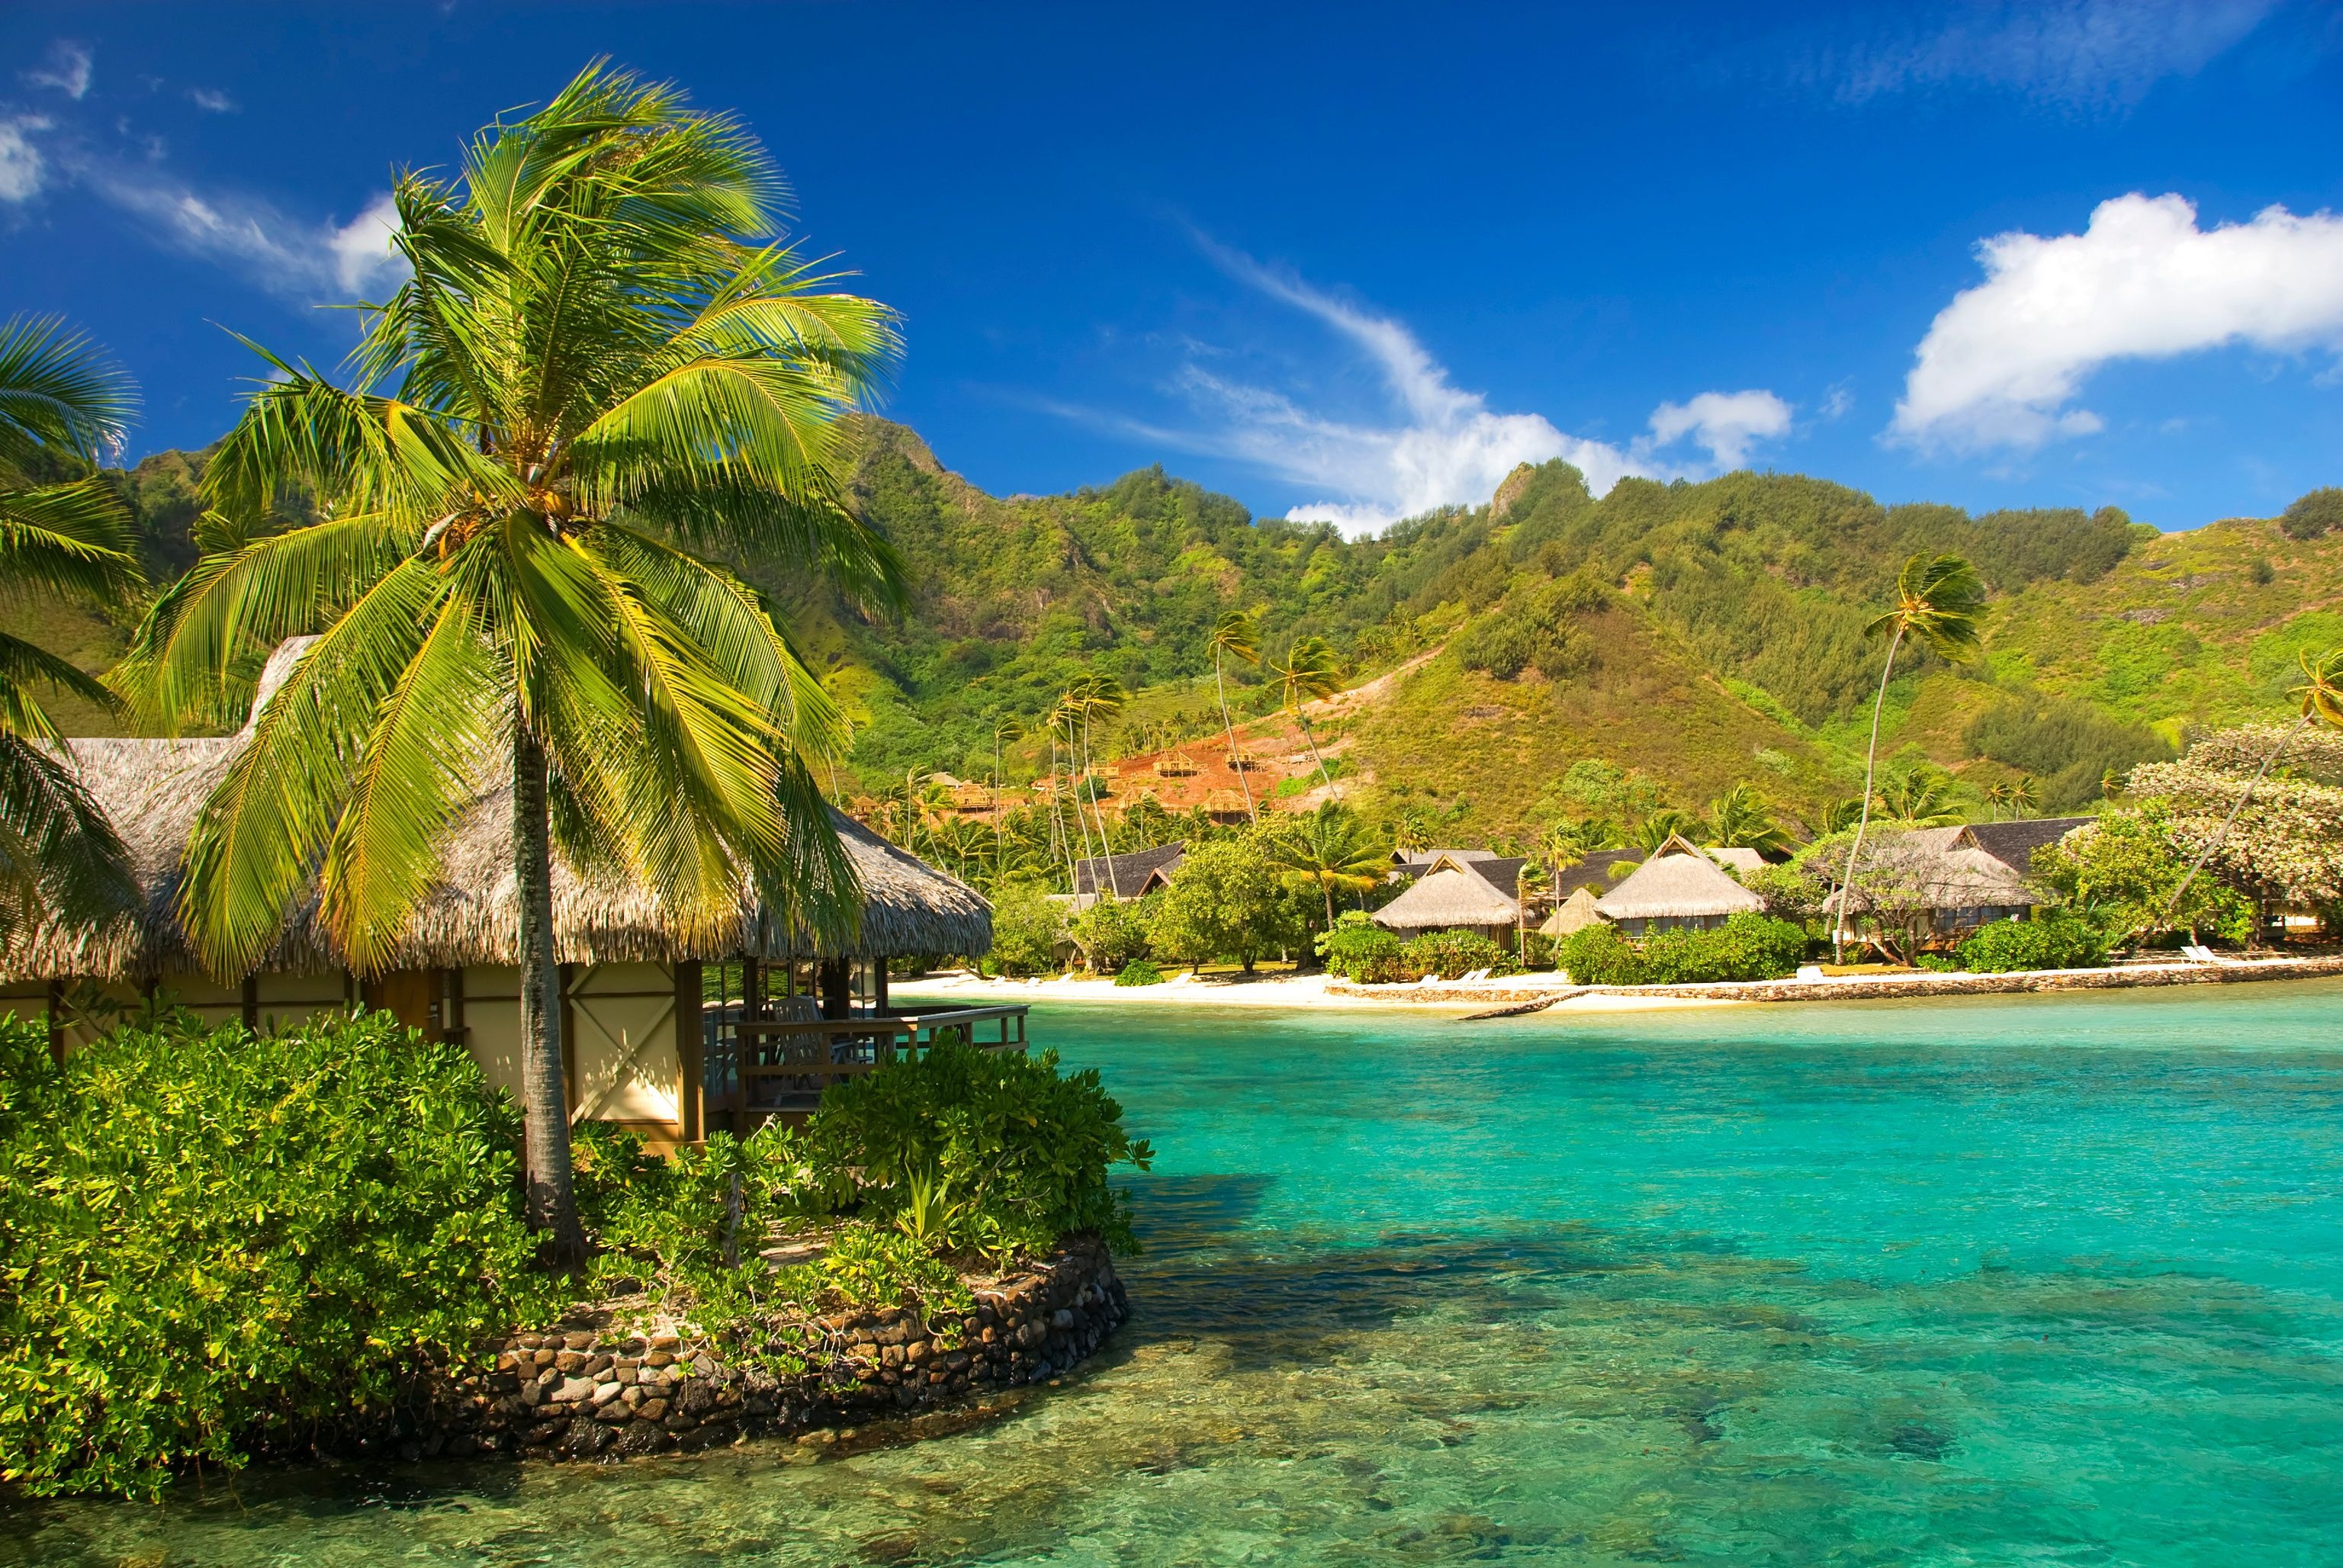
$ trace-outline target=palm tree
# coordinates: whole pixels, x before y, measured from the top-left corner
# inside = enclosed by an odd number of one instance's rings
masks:
[[[1331,775],[1318,749],[1306,713],[1307,701],[1331,696],[1340,689],[1342,665],[1332,646],[1323,638],[1313,635],[1299,638],[1290,646],[1284,665],[1271,665],[1272,673],[1277,678],[1282,706],[1292,713],[1303,733],[1322,782],[1331,787]]]
[[[1121,682],[1111,675],[1083,676],[1068,694],[1080,725],[1081,759],[1080,779],[1090,793],[1092,817],[1096,819],[1102,853],[1107,856],[1110,889],[1114,897],[1121,898],[1112,860],[1113,850],[1097,792],[1091,739],[1093,720],[1101,715],[1111,719],[1121,710],[1129,699]]]
[[[2029,775],[2019,775],[2006,785],[2006,799],[2012,809],[2014,819],[2021,819],[2037,808],[2036,781]]]
[[[1775,821],[1766,802],[1749,783],[1736,783],[1725,794],[1711,802],[1704,826],[1709,841],[1720,847],[1742,847],[1765,851],[1779,851],[1788,847],[1788,839]]]
[[[1247,769],[1242,766],[1226,696],[1223,667],[1225,658],[1234,658],[1252,667],[1260,663],[1256,627],[1252,616],[1234,610],[1223,613],[1216,622],[1207,646],[1213,658],[1216,689],[1232,768],[1238,775],[1247,806],[1249,819],[1257,827],[1259,819],[1251,793]]]
[[[2006,782],[1996,780],[1983,787],[1981,793],[1990,808],[1990,820],[1997,821],[2000,809],[2011,799],[2011,786]]]
[[[1885,696],[1901,645],[1908,637],[1949,660],[1966,659],[1978,648],[1977,618],[1986,598],[1984,587],[1969,562],[1949,553],[1931,557],[1924,552],[1909,558],[1898,577],[1896,606],[1865,626],[1865,635],[1892,634],[1875,699],[1867,750],[1862,806],[1841,886],[1841,910],[1852,910],[1855,862],[1867,829],[1875,775],[1876,749]],[[1844,960],[1844,919],[1834,923],[1834,960]]]
[[[1534,862],[1524,862],[1517,874],[1516,954],[1526,954],[1526,920],[1532,906],[1545,896],[1556,873]]]
[[[102,449],[118,447],[136,405],[136,390],[122,372],[55,319],[13,318],[0,326],[0,601],[56,595],[102,608],[122,602],[140,581],[126,511],[115,489],[98,474],[43,485],[35,473],[94,465]],[[110,709],[114,695],[73,664],[20,638],[0,631],[0,935],[49,915],[81,922],[126,904],[136,894],[126,850],[57,746],[63,737],[34,690],[42,684]]]
[[[1014,718],[1005,716],[996,719],[992,731],[994,761],[991,793],[995,855],[994,878],[997,885],[1002,876],[1003,814],[1001,795],[1002,770],[1002,749],[1004,741],[1021,738],[1024,732],[1021,723]]]
[[[2315,656],[2306,650],[2298,656],[2306,681],[2288,693],[2300,700],[2300,719],[2283,732],[2266,755],[2214,837],[2194,859],[2168,900],[2166,917],[2168,923],[2197,872],[2224,844],[2234,825],[2259,785],[2288,745],[2306,729],[2320,721],[2343,729],[2343,644]]]
[[[1379,884],[1390,870],[1388,852],[1381,839],[1347,804],[1329,799],[1312,811],[1293,817],[1271,836],[1266,849],[1289,886],[1316,885],[1324,900],[1326,926],[1331,931],[1334,922],[1333,894],[1336,890],[1363,893]]]
[[[1948,779],[1941,770],[1925,765],[1909,768],[1884,781],[1877,793],[1877,803],[1890,819],[1923,826],[1942,825],[1957,819]]]
[[[832,292],[776,234],[785,189],[762,148],[730,117],[689,111],[680,94],[593,65],[535,115],[487,127],[466,149],[453,182],[408,172],[396,181],[397,243],[412,274],[386,304],[367,305],[350,389],[280,359],[206,470],[206,499],[233,524],[256,523],[287,487],[317,496],[322,518],[207,557],[155,608],[124,674],[161,716],[228,722],[251,690],[244,670],[279,638],[320,632],[201,814],[188,849],[182,914],[202,958],[223,974],[250,970],[318,868],[326,923],[354,970],[375,970],[437,870],[437,846],[493,757],[510,784],[519,917],[528,1214],[560,1267],[578,1262],[584,1241],[572,1196],[552,924],[552,853],[627,870],[658,896],[686,942],[721,942],[737,930],[743,879],[785,919],[833,940],[858,919],[860,894],[809,765],[843,746],[841,716],[751,588],[701,553],[794,565],[866,601],[900,602],[900,563],[850,508],[848,413],[876,386],[898,350],[893,313],[869,300]]]
[[[1630,846],[1654,854],[1674,836],[1694,832],[1700,826],[1693,819],[1674,809],[1661,809],[1652,813],[1638,823],[1630,836]]]

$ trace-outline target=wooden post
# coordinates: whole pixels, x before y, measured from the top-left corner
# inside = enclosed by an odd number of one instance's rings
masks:
[[[851,1016],[851,964],[849,959],[838,958],[820,961],[817,971],[820,1002],[820,1016],[826,1020],[845,1020]]]
[[[575,1058],[576,1037],[575,1010],[572,989],[575,982],[577,965],[564,963],[558,966],[559,1011],[558,1021],[564,1084],[563,1099],[566,1115],[574,1121],[578,1101],[577,1067]]]
[[[240,1016],[244,1027],[247,1031],[257,1032],[259,1020],[257,972],[245,976],[240,986]]]
[[[881,956],[873,960],[873,1012],[880,1017],[890,1013],[888,958]]]
[[[675,1001],[674,1022],[680,1080],[678,1098],[679,1141],[689,1144],[704,1141],[704,1096],[702,965],[696,961],[683,961],[674,966]]]
[[[62,980],[52,979],[47,985],[46,1011],[48,1050],[55,1065],[62,1067],[65,1060],[65,988]]]

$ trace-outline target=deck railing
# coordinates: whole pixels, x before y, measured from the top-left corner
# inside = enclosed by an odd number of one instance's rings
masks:
[[[915,1058],[946,1040],[987,1050],[1026,1050],[1028,1006],[1015,1005],[855,1016],[839,1020],[785,1020],[719,1016],[710,1012],[703,1126],[745,1137],[777,1117],[798,1120],[814,1110],[831,1082],[868,1073],[898,1058]]]

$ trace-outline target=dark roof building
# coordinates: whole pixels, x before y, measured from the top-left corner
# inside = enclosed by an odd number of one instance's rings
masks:
[[[1645,851],[1634,849],[1594,850],[1554,875],[1550,892],[1556,902],[1567,900],[1573,892],[1583,887],[1591,887],[1598,897],[1622,878],[1613,876],[1614,869],[1624,866],[1631,869],[1647,857]]]
[[[1164,887],[1184,856],[1186,845],[1181,841],[1137,851],[1077,860],[1075,868],[1073,890],[1076,896],[1111,895],[1120,898],[1137,898]]]
[[[2067,833],[2096,819],[2086,815],[1967,825],[1956,841],[1963,847],[1976,849],[2007,866],[2021,878],[2029,874],[2031,859],[2035,849],[2057,841]]]

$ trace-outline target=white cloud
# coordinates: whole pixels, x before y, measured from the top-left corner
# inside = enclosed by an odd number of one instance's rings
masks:
[[[86,46],[61,39],[52,45],[45,65],[20,73],[26,85],[53,89],[77,102],[85,96],[93,82],[93,55]]]
[[[1754,389],[1733,393],[1703,392],[1684,404],[1662,403],[1650,418],[1654,446],[1664,447],[1687,436],[1708,451],[1715,465],[1729,469],[1744,467],[1753,445],[1788,434],[1792,422],[1792,407],[1768,390]]]
[[[1833,384],[1826,389],[1825,397],[1817,411],[1824,420],[1836,420],[1851,411],[1855,402],[1849,383],[1844,380]]]
[[[1967,5],[1936,32],[1885,40],[1854,51],[1838,74],[1840,96],[1854,103],[1893,93],[1966,85],[2009,89],[2068,107],[2129,106],[2167,76],[2192,75],[2248,35],[2278,5],[2278,0],[2004,0]]]
[[[46,160],[27,134],[50,129],[50,122],[41,116],[26,116],[0,121],[0,202],[25,202],[43,190],[47,172]]]
[[[1515,465],[1563,457],[1580,469],[1597,496],[1628,475],[1671,475],[1686,470],[1652,457],[1655,447],[1690,434],[1720,462],[1738,463],[1753,441],[1787,431],[1790,410],[1769,392],[1704,393],[1683,406],[1691,421],[1654,435],[1621,446],[1564,433],[1541,414],[1493,411],[1483,394],[1463,390],[1403,324],[1346,302],[1197,235],[1199,246],[1232,277],[1322,322],[1373,368],[1395,417],[1382,423],[1339,418],[1310,408],[1285,393],[1231,378],[1200,363],[1214,355],[1193,345],[1175,388],[1215,418],[1206,430],[1177,431],[1059,409],[1149,440],[1236,459],[1326,492],[1325,498],[1292,508],[1294,520],[1331,522],[1350,535],[1363,534],[1443,506],[1483,504]]]
[[[195,87],[188,90],[188,97],[197,107],[211,113],[238,113],[239,106],[227,93],[209,88]]]
[[[387,244],[395,222],[387,193],[377,196],[347,226],[311,224],[287,216],[266,203],[231,194],[207,193],[151,170],[91,161],[77,171],[81,184],[144,225],[155,239],[167,246],[234,266],[272,293],[302,299],[338,299],[392,282],[404,273],[405,263]]]
[[[2181,196],[2132,194],[2101,203],[2084,234],[2048,236],[2012,231],[1980,242],[1986,281],[1960,294],[1936,317],[1920,345],[1888,435],[1924,448],[2033,447],[2056,437],[2086,435],[2104,427],[2097,414],[2069,406],[2090,374],[2113,359],[2167,357],[2237,344],[2283,353],[2321,347],[2343,350],[2343,219],[2325,212],[2299,216],[2274,206],[2247,223],[2199,229],[2195,206]]]

